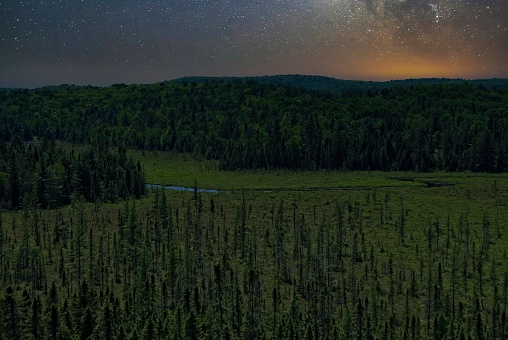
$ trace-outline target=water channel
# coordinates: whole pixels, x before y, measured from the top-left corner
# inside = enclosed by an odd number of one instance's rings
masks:
[[[184,191],[192,192],[196,189],[191,187],[186,187],[170,185],[147,184],[146,185],[147,189],[148,188],[159,189],[164,189],[183,192]],[[199,188],[196,190],[200,193],[219,193],[220,191],[216,189],[202,189]]]

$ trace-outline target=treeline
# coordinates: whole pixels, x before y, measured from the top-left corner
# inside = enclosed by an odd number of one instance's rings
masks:
[[[54,208],[78,201],[94,202],[98,200],[113,202],[121,198],[126,199],[132,197],[139,198],[145,193],[145,183],[144,174],[139,161],[136,165],[132,159],[127,157],[125,149],[120,148],[115,152],[99,147],[84,147],[82,151],[76,152],[69,147],[57,146],[54,141],[48,141],[25,143],[19,135],[15,135],[12,141],[8,144],[0,140],[0,208],[15,209],[24,206],[38,206],[42,208]]]
[[[171,203],[162,191],[150,197],[151,203],[125,202],[123,207],[78,205],[66,210],[41,211],[27,208],[20,214],[4,214],[0,230],[0,332],[6,339],[128,339],[433,339],[507,339],[508,277],[506,255],[497,250],[506,240],[506,231],[496,222],[505,220],[505,210],[497,206],[490,213],[501,210],[500,214],[476,216],[477,211],[460,213],[451,217],[441,216],[418,225],[408,224],[412,214],[403,208],[412,201],[369,192],[365,201],[343,200],[317,206],[310,210],[299,208],[307,203],[305,198],[288,201],[244,196],[230,202],[226,196],[202,197],[200,193],[174,195]],[[419,220],[424,212],[416,211]]]
[[[108,146],[116,146],[189,153],[196,157],[219,160],[223,169],[273,169],[278,168],[301,169],[400,170],[430,171],[434,170],[504,172],[508,170],[508,92],[465,83],[414,85],[389,89],[358,91],[344,91],[339,95],[296,88],[236,80],[232,81],[215,81],[196,84],[163,83],[150,85],[117,85],[106,88],[64,86],[31,90],[0,91],[0,138],[9,141],[16,132],[28,141],[35,137]]]

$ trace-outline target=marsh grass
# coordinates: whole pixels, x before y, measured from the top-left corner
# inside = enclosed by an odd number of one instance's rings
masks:
[[[201,189],[240,190],[314,189],[333,189],[342,188],[361,189],[391,187],[466,186],[472,188],[476,186],[486,187],[491,186],[502,186],[508,184],[508,174],[491,174],[466,172],[454,173],[441,172],[427,173],[400,172],[360,171],[312,171],[268,170],[220,171],[218,161],[208,160],[197,160],[186,154],[179,154],[156,151],[148,151],[130,150],[129,154],[133,159],[142,163],[146,174],[147,183],[165,185],[174,185],[193,188],[196,183]]]
[[[81,280],[87,280],[97,296],[100,290],[107,289],[123,302],[133,291],[144,292],[143,273],[148,271],[160,294],[162,282],[167,282],[170,270],[160,253],[165,249],[174,249],[176,256],[175,268],[180,284],[206,297],[212,293],[214,268],[219,264],[228,266],[227,288],[241,293],[241,308],[248,308],[249,297],[245,292],[248,273],[254,269],[259,275],[259,330],[268,337],[275,337],[272,327],[286,317],[294,302],[301,313],[300,326],[320,322],[319,312],[333,318],[341,339],[348,325],[344,313],[356,313],[359,301],[370,301],[368,313],[372,321],[372,333],[380,339],[393,314],[395,338],[403,338],[406,317],[417,316],[423,339],[434,335],[434,320],[442,314],[450,322],[452,282],[452,257],[456,258],[455,310],[462,303],[463,315],[456,315],[455,324],[467,335],[474,335],[475,316],[480,313],[490,329],[494,306],[506,307],[498,300],[503,294],[504,275],[508,272],[508,183],[506,175],[459,173],[307,172],[274,171],[244,172],[222,172],[212,162],[192,160],[189,156],[131,151],[132,156],[144,164],[148,182],[193,187],[195,182],[202,188],[234,189],[217,193],[199,193],[152,189],[142,200],[111,203],[82,204],[85,218],[82,249],[82,278],[78,280],[76,246],[80,206],[76,205],[54,210],[33,210],[2,213],[2,230],[5,265],[2,289],[11,284],[20,298],[23,288],[37,285],[23,279],[32,268],[16,269],[16,256],[23,254],[25,226],[31,256],[42,264],[46,283],[56,282],[59,296],[78,296]],[[146,267],[138,266],[130,274],[116,252],[129,256],[133,250],[146,255]],[[166,198],[174,233],[170,243],[165,228],[157,229],[163,194]],[[167,321],[169,334],[177,317],[176,311],[152,306],[150,316]],[[120,241],[120,235],[125,232],[133,215],[135,219],[136,242]],[[280,315],[274,318],[273,288],[278,291]],[[136,313],[125,322],[142,329],[143,323]],[[215,313],[214,304],[208,300],[206,308],[208,315]],[[327,300],[326,309],[316,309],[314,303]],[[184,306],[183,299],[174,297],[174,306]],[[120,266],[121,277],[115,281],[115,266]],[[276,238],[280,237],[282,250],[277,255]],[[428,182],[454,184],[446,186],[428,186]],[[42,288],[35,287],[34,294],[47,295]],[[412,274],[415,278],[414,292],[408,297],[407,292],[412,289]],[[245,242],[246,255],[241,257],[240,245]],[[441,304],[435,304],[435,294],[441,294]],[[204,314],[198,316],[199,323],[207,323]],[[442,269],[442,283],[437,280],[440,265]],[[283,257],[282,266],[277,267],[277,256]],[[195,283],[187,284],[185,278],[192,277]],[[66,273],[66,285],[62,283],[62,272]],[[477,275],[481,262],[483,278]],[[243,218],[245,223],[244,230],[239,231]],[[151,303],[157,307],[158,295]],[[323,190],[338,187],[348,190]],[[309,289],[319,293],[309,296]],[[123,277],[124,268],[130,279]],[[293,190],[314,188],[322,190]],[[480,256],[483,244],[486,251]],[[203,257],[197,260],[198,251]]]

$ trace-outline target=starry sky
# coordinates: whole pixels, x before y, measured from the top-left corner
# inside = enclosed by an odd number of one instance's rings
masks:
[[[508,0],[84,0],[30,1],[0,0],[0,87],[38,87],[48,85],[68,84],[105,86],[117,83],[152,83],[187,76],[246,76],[288,74],[313,74],[345,79],[382,80],[431,77],[476,78],[508,77]]]

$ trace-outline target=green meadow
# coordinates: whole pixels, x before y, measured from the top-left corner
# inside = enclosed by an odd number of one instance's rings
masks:
[[[396,338],[404,337],[404,318],[419,317],[422,324],[427,311],[429,326],[427,336],[431,335],[433,316],[438,313],[452,313],[452,308],[467,308],[468,312],[460,318],[469,319],[469,329],[454,330],[458,334],[475,333],[474,323],[481,311],[488,312],[488,318],[500,318],[495,309],[505,307],[498,302],[502,290],[506,295],[508,234],[508,176],[504,174],[473,173],[469,172],[446,173],[319,171],[219,171],[214,162],[193,160],[185,155],[134,152],[133,156],[144,164],[148,183],[183,186],[225,190],[221,193],[201,194],[201,199],[229,209],[229,225],[238,226],[239,212],[243,203],[247,206],[248,238],[255,233],[266,236],[258,243],[259,249],[272,249],[278,211],[283,211],[280,221],[284,226],[284,250],[293,257],[288,264],[291,278],[283,285],[288,293],[296,284],[296,269],[300,265],[294,247],[299,238],[293,234],[303,219],[307,234],[312,241],[307,247],[318,252],[320,236],[323,247],[329,247],[321,256],[335,256],[341,243],[346,261],[340,271],[330,270],[333,285],[338,284],[343,271],[359,285],[357,293],[349,291],[354,299],[372,297],[374,286],[392,307],[393,314],[400,326]],[[168,197],[184,210],[184,201],[193,197],[193,193],[167,192]],[[342,218],[347,226],[340,236],[336,232]],[[397,268],[390,280],[389,270],[390,262]],[[272,273],[277,269],[270,265],[261,272]],[[265,265],[275,260],[265,253]],[[277,282],[273,275],[266,278],[267,282]],[[440,298],[447,301],[435,301],[436,294],[443,294]],[[348,308],[358,308],[358,303],[353,302]],[[482,308],[476,309],[475,303],[481,303]],[[446,318],[448,327],[453,317]],[[395,277],[400,281],[393,288]],[[330,259],[334,266],[340,265]],[[407,304],[411,306],[408,315]]]
[[[493,174],[466,172],[439,172],[425,173],[403,172],[359,171],[323,171],[259,170],[229,171],[218,170],[218,161],[193,159],[190,155],[155,151],[144,151],[132,150],[129,153],[135,161],[140,161],[146,174],[146,181],[151,184],[168,185],[187,187],[193,187],[197,184],[198,188],[224,190],[284,190],[367,189],[386,187],[420,187],[447,186],[468,187],[496,185],[502,186],[508,184],[508,174]]]

